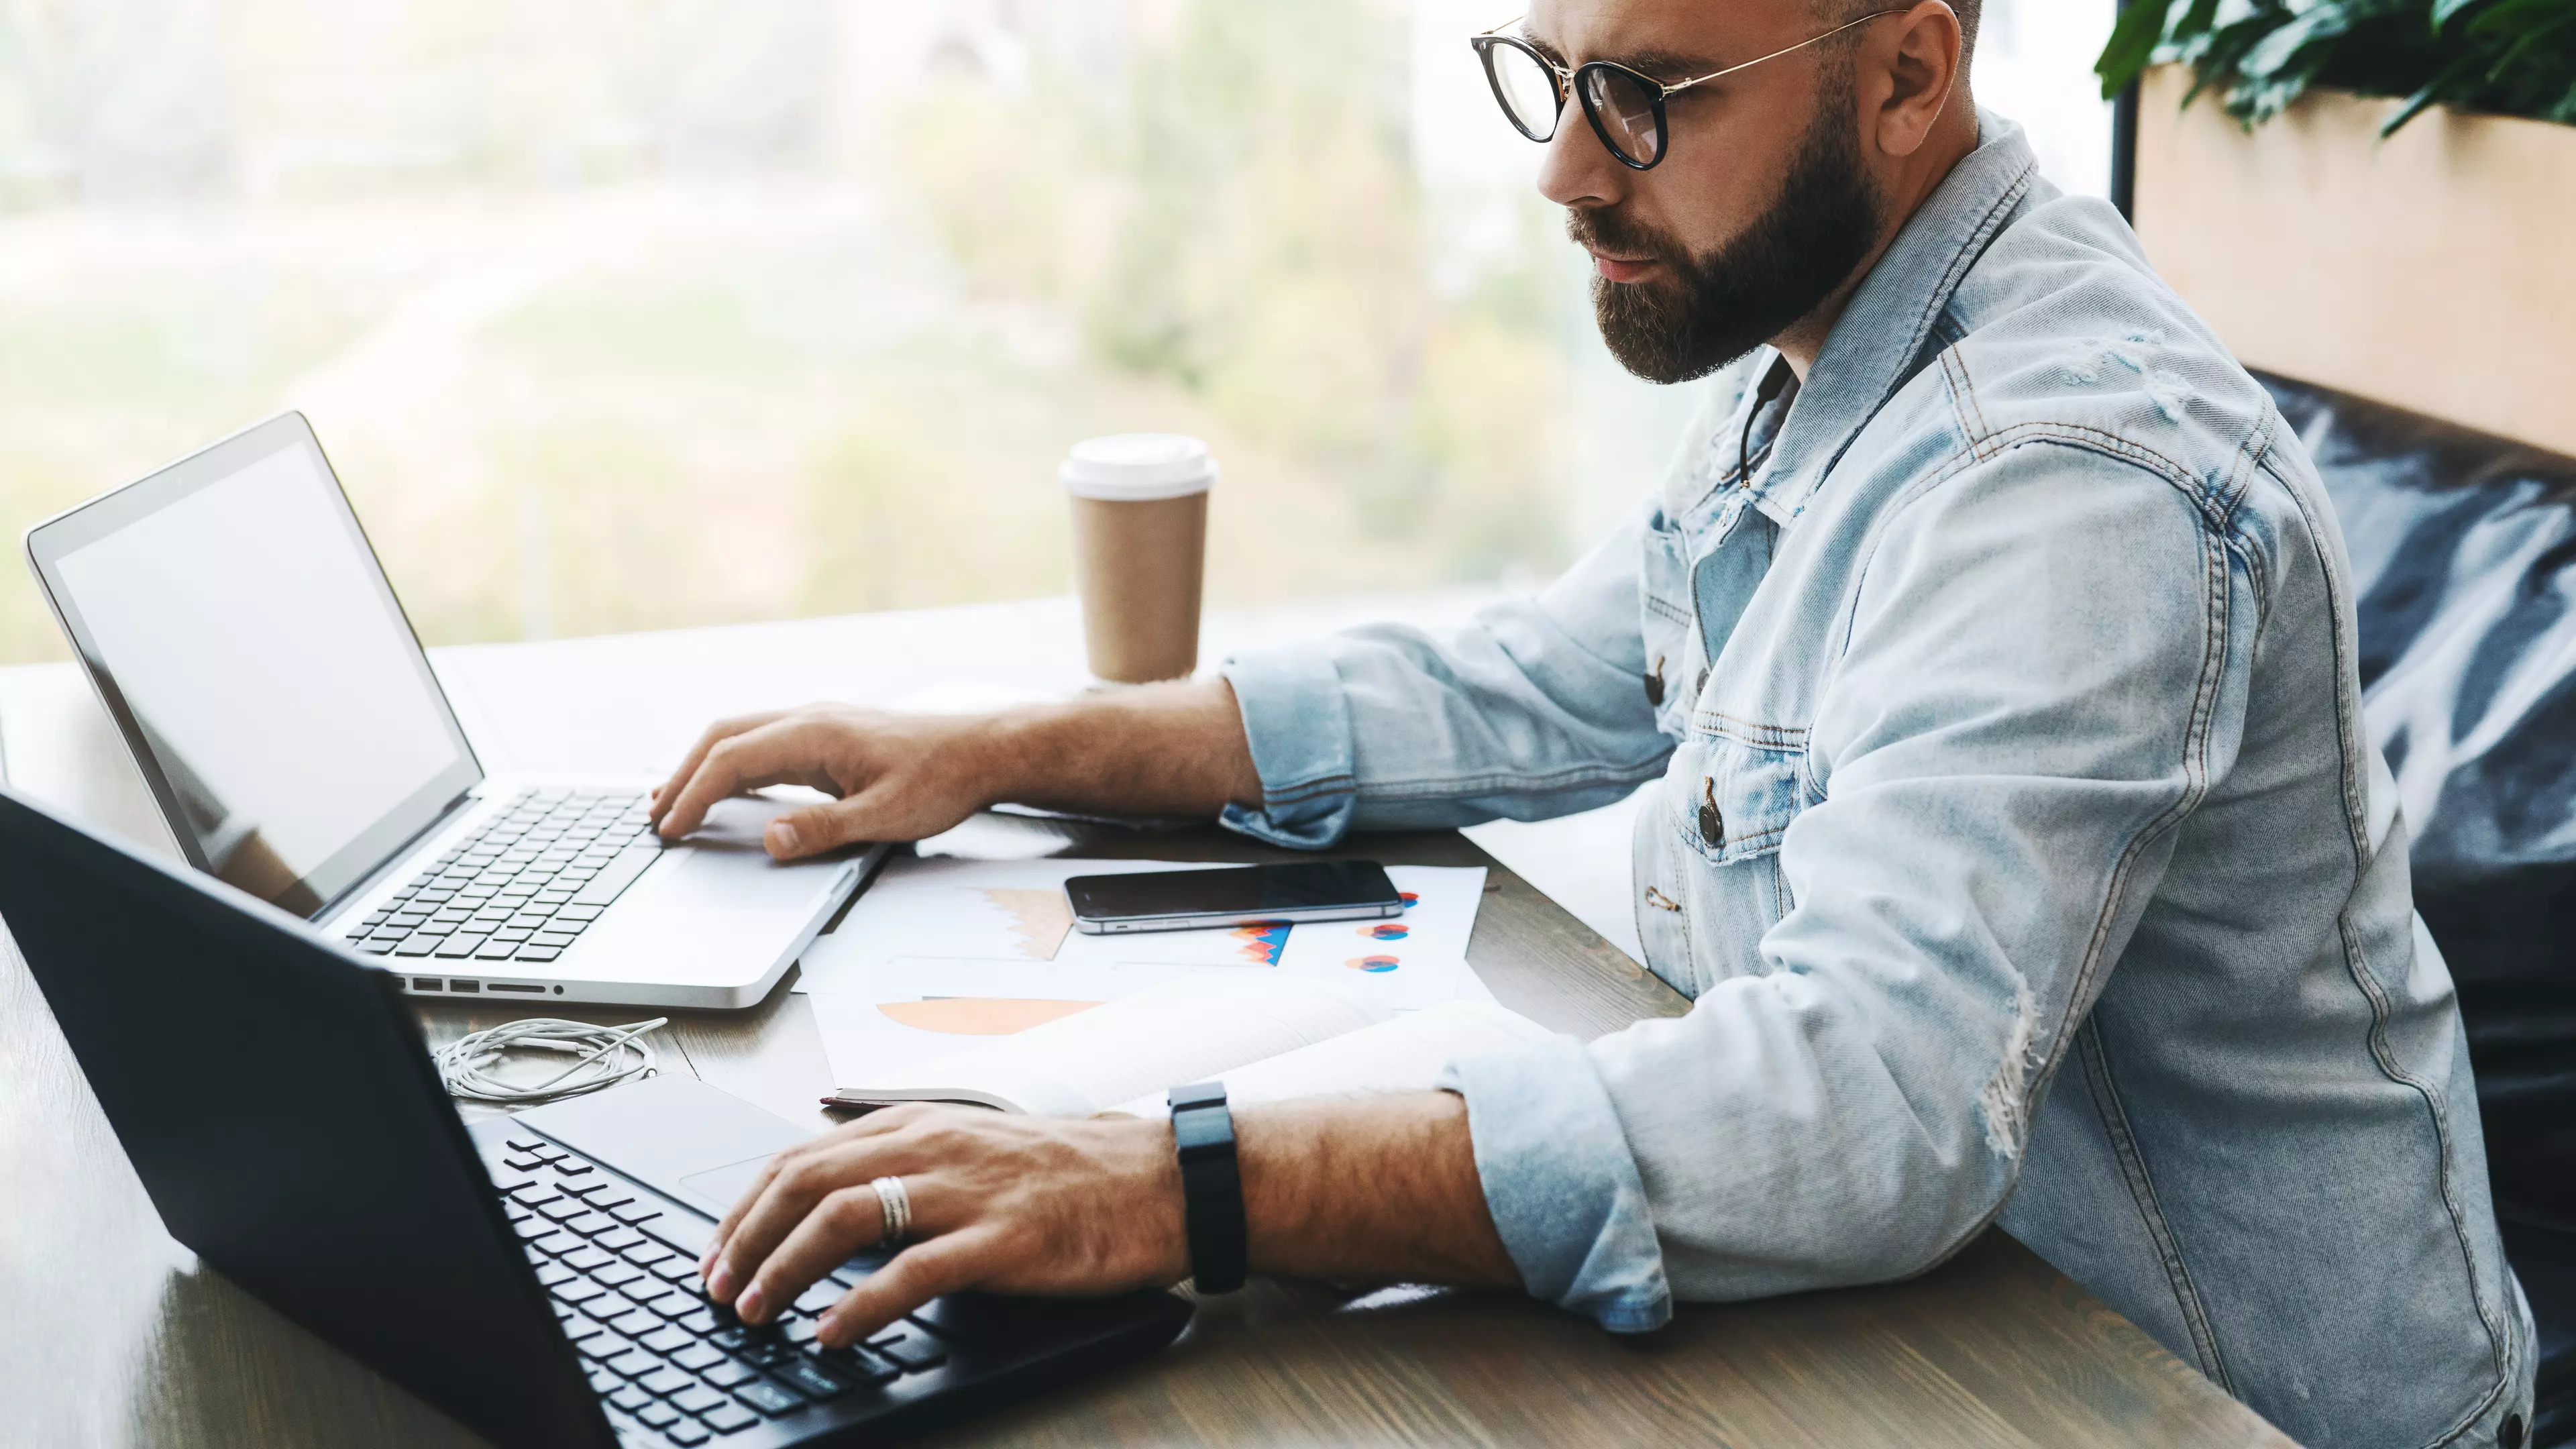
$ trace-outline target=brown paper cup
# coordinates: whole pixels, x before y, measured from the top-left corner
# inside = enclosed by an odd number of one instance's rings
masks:
[[[1075,446],[1059,474],[1072,506],[1076,577],[1083,611],[1089,668],[1097,679],[1114,683],[1142,683],[1187,677],[1196,668],[1204,570],[1208,493],[1217,476],[1203,443],[1176,434],[1138,434],[1096,439]]]

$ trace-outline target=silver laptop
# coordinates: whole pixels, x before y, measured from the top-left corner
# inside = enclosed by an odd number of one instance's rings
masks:
[[[753,796],[723,802],[689,842],[663,847],[645,821],[649,781],[485,776],[308,422],[288,412],[35,527],[25,537],[30,566],[137,764],[181,852],[195,867],[317,923],[401,976],[406,992],[430,996],[727,1008],[757,1003],[859,884],[885,848],[782,866],[760,848],[761,829],[784,805]]]

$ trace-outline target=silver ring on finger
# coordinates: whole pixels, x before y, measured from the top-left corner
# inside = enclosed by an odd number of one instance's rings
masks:
[[[901,1176],[886,1176],[872,1180],[870,1187],[878,1198],[882,1215],[881,1245],[890,1248],[900,1247],[908,1236],[912,1217],[908,1192]]]

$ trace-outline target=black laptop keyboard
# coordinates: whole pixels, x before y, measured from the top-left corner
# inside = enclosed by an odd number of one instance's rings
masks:
[[[474,835],[446,852],[345,935],[359,950],[380,956],[536,963],[553,962],[658,856],[662,846],[650,827],[644,794],[543,789],[523,792]]]
[[[826,1350],[814,1338],[814,1318],[852,1285],[836,1276],[810,1287],[787,1314],[754,1329],[706,1299],[694,1257],[656,1234],[657,1229],[687,1242],[648,1201],[592,1163],[548,1141],[514,1135],[493,1172],[525,1250],[623,1439],[630,1443],[693,1446],[725,1439],[764,1421],[936,1367],[948,1357],[940,1338],[912,1319],[902,1319],[861,1346]]]

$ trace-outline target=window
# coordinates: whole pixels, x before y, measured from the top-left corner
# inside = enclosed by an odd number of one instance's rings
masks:
[[[1204,435],[1225,467],[1210,558],[1210,595],[1228,602],[1545,576],[1589,543],[1649,487],[1691,400],[1626,378],[1592,338],[1580,259],[1529,184],[1538,154],[1495,114],[1464,37],[1505,17],[1456,0],[241,0],[0,0],[0,517],[12,530],[288,405],[308,412],[430,643],[572,634],[1056,593],[1069,587],[1065,519],[1052,471],[1070,441],[1145,427]],[[2109,0],[1987,0],[1995,77],[2059,96],[2042,152],[2062,167],[2107,143],[2082,70],[2108,21]],[[0,660],[60,657],[64,650],[21,570],[0,570]]]

